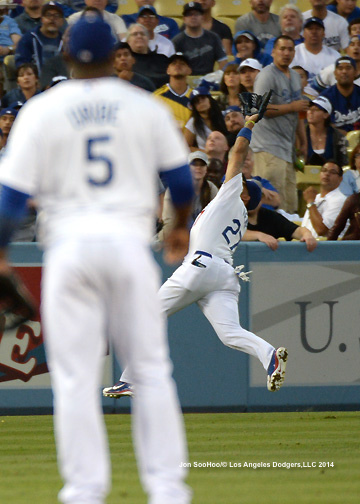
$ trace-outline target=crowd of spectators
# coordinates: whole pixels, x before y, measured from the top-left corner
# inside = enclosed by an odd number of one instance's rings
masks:
[[[311,238],[360,239],[360,142],[351,152],[347,138],[349,133],[360,129],[360,10],[355,0],[310,0],[311,9],[305,11],[301,1],[284,5],[274,13],[272,0],[249,0],[249,10],[236,18],[216,18],[218,0],[201,0],[184,3],[181,18],[163,17],[158,10],[165,2],[158,0],[128,0],[134,7],[134,13],[122,13],[123,2],[116,0],[0,0],[0,157],[4,153],[9,132],[21,106],[38,94],[70,78],[63,51],[71,25],[87,12],[103,17],[111,26],[115,42],[114,76],[151,93],[170,108],[192,153],[189,158],[196,190],[192,222],[214,195],[221,184],[236,136],[244,124],[240,92],[254,92],[261,95],[272,89],[273,93],[265,118],[254,127],[249,155],[244,166],[245,177],[256,180],[262,192],[261,205],[249,216],[250,228],[247,238],[263,241],[275,249],[275,241],[279,238],[305,240],[309,250],[314,246]],[[301,195],[297,189],[296,172],[300,157],[306,165],[321,166],[317,187],[307,187]],[[163,215],[158,218],[165,224],[161,235],[170,227],[172,213],[165,190]],[[299,197],[305,200],[307,208],[302,222],[287,224],[299,220]],[[34,225],[24,239],[36,240]],[[31,203],[32,214],[31,223],[35,222],[35,208]]]

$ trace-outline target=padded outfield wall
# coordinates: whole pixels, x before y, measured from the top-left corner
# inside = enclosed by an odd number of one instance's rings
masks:
[[[174,376],[177,383],[182,406],[186,410],[230,410],[234,411],[316,409],[358,409],[360,402],[360,242],[320,242],[314,253],[307,253],[304,243],[282,243],[275,253],[261,243],[241,243],[235,255],[235,264],[245,264],[247,270],[253,270],[251,283],[242,283],[240,306],[242,325],[277,346],[284,345],[290,350],[286,384],[278,393],[269,393],[266,388],[266,373],[256,359],[226,347],[219,341],[213,330],[195,304],[169,318],[169,337],[171,353],[174,364]],[[0,414],[47,413],[51,411],[52,397],[40,324],[39,320],[30,322],[20,330],[0,336]],[[35,296],[39,298],[42,255],[35,244],[14,244],[11,249],[11,260]],[[108,386],[118,379],[120,371],[111,353],[105,360],[103,386]],[[119,401],[103,398],[104,411],[128,411],[130,400],[126,398]],[[165,280],[173,270],[162,263],[161,255],[156,254]]]

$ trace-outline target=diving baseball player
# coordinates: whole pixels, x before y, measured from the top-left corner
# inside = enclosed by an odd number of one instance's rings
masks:
[[[103,358],[109,338],[122,364],[128,368],[137,391],[132,417],[135,449],[141,480],[151,504],[190,504],[191,492],[184,482],[187,453],[181,413],[173,380],[165,327],[166,323],[157,294],[160,278],[151,253],[150,246],[158,200],[158,171],[166,178],[177,210],[178,223],[167,244],[166,257],[168,261],[181,260],[189,247],[186,227],[193,190],[184,141],[168,111],[152,97],[112,75],[114,41],[109,25],[98,15],[88,11],[70,30],[66,51],[73,77],[27,102],[17,117],[1,167],[2,193],[0,203],[0,273],[10,271],[6,258],[6,246],[25,209],[25,203],[29,195],[35,197],[44,214],[43,233],[45,240],[44,271],[42,287],[42,316],[47,356],[54,394],[55,430],[60,471],[65,483],[58,497],[64,504],[104,504],[110,488],[110,458],[98,390],[101,382]],[[155,377],[157,385],[156,389],[151,385]]]
[[[161,287],[159,295],[165,313],[169,316],[195,302],[212,325],[220,340],[231,348],[245,352],[258,358],[267,372],[267,387],[269,391],[277,391],[283,383],[288,352],[283,346],[277,349],[256,335],[242,328],[239,322],[238,303],[240,288],[236,271],[232,266],[233,261],[232,256],[247,228],[248,217],[244,202],[248,203],[250,198],[247,185],[253,194],[252,209],[259,204],[261,197],[261,189],[253,182],[249,182],[243,188],[243,178],[241,168],[246,157],[251,137],[251,132],[258,115],[250,117],[238,135],[228,166],[224,183],[216,196],[199,215],[191,229],[189,250],[183,263]],[[110,397],[133,396],[131,373],[129,369],[125,369],[118,383],[111,387],[103,390],[103,394]]]

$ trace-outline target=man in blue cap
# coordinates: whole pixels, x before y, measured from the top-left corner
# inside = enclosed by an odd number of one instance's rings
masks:
[[[123,366],[129,366],[138,392],[133,404],[133,434],[141,481],[151,504],[190,504],[192,494],[185,483],[187,457],[184,430],[169,357],[165,320],[156,294],[160,284],[150,245],[157,208],[158,175],[160,171],[170,188],[177,216],[177,224],[165,243],[165,259],[169,262],[180,261],[188,249],[188,232],[186,227],[193,191],[186,150],[181,134],[167,109],[150,96],[118,78],[113,78],[114,39],[110,27],[97,13],[89,12],[71,27],[66,52],[73,78],[60,84],[28,101],[21,110],[9,140],[1,171],[0,226],[0,273],[10,274],[11,269],[6,259],[7,245],[25,211],[26,199],[34,196],[44,216],[42,232],[45,252],[42,286],[42,317],[48,365],[50,370],[54,395],[55,429],[60,471],[65,483],[58,497],[65,504],[104,504],[110,488],[110,458],[99,394],[104,356],[110,341]]]

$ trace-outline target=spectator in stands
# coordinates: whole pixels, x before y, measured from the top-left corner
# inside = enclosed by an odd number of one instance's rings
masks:
[[[191,216],[189,223],[189,229],[192,225],[196,218],[209,202],[216,196],[218,189],[214,184],[206,179],[207,167],[209,163],[209,158],[203,151],[195,151],[190,154],[188,159],[194,186],[194,193],[195,195],[193,200]],[[162,240],[166,237],[175,224],[175,213],[168,188],[165,193],[162,217],[163,227],[159,235],[159,239]]]
[[[279,207],[280,203],[280,196],[278,192],[272,184],[266,179],[253,175],[254,161],[254,156],[253,151],[249,147],[247,155],[243,164],[242,171],[243,174],[246,179],[251,179],[256,181],[261,190],[262,196],[261,202],[263,208],[267,208],[271,210],[274,210]],[[231,156],[231,152],[229,156]]]
[[[242,61],[239,67],[240,75],[241,92],[253,92],[254,85],[256,77],[263,68],[261,64],[257,59],[249,58],[243,61]]]
[[[217,34],[220,38],[224,47],[226,54],[231,55],[232,43],[232,36],[231,29],[224,23],[212,17],[212,9],[215,5],[215,0],[198,0],[203,9],[203,21],[202,25],[204,29],[211,31]]]
[[[219,189],[221,186],[223,182],[224,176],[224,169],[223,162],[219,159],[215,158],[211,158],[208,165],[207,170],[206,179],[211,182]]]
[[[279,16],[270,13],[270,8],[273,0],[250,0],[251,12],[243,15],[238,18],[235,25],[235,31],[248,30],[258,38],[262,47],[264,47],[267,41],[272,38],[281,35],[281,31],[279,21]]]
[[[326,96],[333,106],[333,111],[331,117],[331,121],[334,126],[342,130],[344,134],[355,129],[360,129],[360,87],[354,84],[356,76],[356,64],[354,60],[346,55],[336,60],[335,67],[335,71],[336,85],[330,87],[323,91],[322,96]]]
[[[111,26],[113,34],[120,40],[126,36],[127,29],[125,24],[122,18],[116,14],[105,10],[108,2],[108,0],[84,0],[85,4],[84,8],[87,6],[88,7],[94,8],[100,11],[105,21]],[[68,18],[68,22],[70,26],[74,24],[77,20],[78,21],[82,14],[84,9],[82,10],[73,14]]]
[[[246,59],[251,58],[257,59],[263,66],[265,66],[271,63],[272,59],[269,55],[262,53],[261,45],[257,37],[251,32],[247,30],[241,30],[236,33],[234,37],[233,47],[232,51],[235,58],[235,62],[239,64]]]
[[[294,4],[288,3],[281,8],[279,15],[279,19],[281,31],[282,35],[287,35],[293,39],[296,46],[304,41],[304,39],[301,34],[303,26],[303,19],[302,14],[299,8]],[[264,53],[270,56],[272,61],[271,54],[276,36],[267,41],[264,49]]]
[[[306,164],[311,165],[323,165],[327,160],[332,159],[335,163],[341,167],[347,165],[348,161],[347,150],[348,143],[345,136],[338,130],[330,125],[330,118],[332,111],[332,106],[328,99],[320,95],[312,101],[307,112],[307,126],[306,128],[308,151],[306,159]]]
[[[338,51],[347,47],[349,43],[348,25],[346,20],[342,17],[335,13],[327,10],[327,0],[309,0],[313,8],[303,13],[305,24],[307,19],[317,17],[323,21],[325,29],[324,45]]]
[[[60,30],[64,21],[64,17],[62,9],[60,5],[50,1],[42,6],[41,25],[31,32],[25,33],[20,40],[16,49],[15,56],[15,63],[17,68],[25,62],[33,63],[37,66],[39,75],[41,75],[41,70],[43,65],[46,61],[60,52],[62,47],[62,34]]]
[[[278,212],[262,207],[262,194],[258,182],[248,191],[254,193],[255,191],[258,204],[253,210],[248,210],[248,227],[243,237],[243,241],[257,241],[265,243],[270,249],[275,250],[278,248],[278,238],[284,238],[287,242],[295,239],[305,243],[308,251],[313,251],[317,245],[316,241],[309,230],[290,221]],[[252,199],[255,199],[254,194],[251,194]]]
[[[356,6],[357,0],[332,0],[327,6],[327,10],[335,13],[343,17],[348,22],[352,21],[353,19],[360,18],[360,8]]]
[[[7,92],[1,101],[2,107],[10,107],[11,104],[18,101],[24,103],[29,99],[40,92],[38,87],[39,83],[39,80],[37,68],[33,63],[23,63],[17,70],[17,83],[18,87]]]
[[[343,179],[340,185],[340,190],[345,196],[349,196],[355,193],[360,193],[360,143],[358,143],[353,150],[350,157],[350,169],[345,171],[343,175]]]
[[[343,170],[335,163],[331,161],[327,161],[321,169],[320,176],[320,194],[311,186],[307,188],[303,191],[303,197],[306,203],[307,208],[303,220],[302,225],[310,230],[312,234],[315,238],[322,237],[326,237],[329,231],[332,227],[347,197],[340,191],[339,187],[342,180]]]
[[[168,59],[167,75],[169,76],[169,82],[157,90],[153,94],[163,100],[171,109],[181,129],[183,130],[191,115],[191,111],[189,107],[190,103],[190,97],[192,90],[187,82],[187,78],[192,72],[189,60],[183,53],[176,53]]]
[[[227,131],[228,132],[226,136],[228,143],[229,147],[233,146],[236,140],[237,135],[242,127],[244,127],[245,122],[244,117],[239,106],[229,106],[223,113],[225,123]]]
[[[185,29],[180,33],[174,37],[173,42],[177,52],[181,52],[189,58],[194,75],[204,75],[213,72],[215,62],[217,62],[221,70],[227,62],[227,57],[220,39],[218,35],[208,30],[204,30],[202,26],[203,18],[203,9],[200,3],[196,2],[191,2],[184,5],[183,14],[183,18]]]
[[[221,81],[219,87],[220,94],[216,98],[218,103],[221,110],[225,110],[229,106],[240,106],[239,94],[241,91],[240,80],[240,76],[239,65],[236,63],[228,63],[225,67]]]
[[[212,131],[219,131],[226,135],[226,126],[220,109],[217,103],[211,95],[208,87],[202,86],[193,90],[190,96],[190,104],[192,111],[189,121],[186,123],[184,131],[185,138],[191,150],[204,150],[206,141],[207,138]]]
[[[209,158],[210,159],[214,158],[218,159],[222,162],[223,166],[223,174],[225,174],[227,163],[227,159],[229,148],[229,146],[225,135],[219,131],[212,131],[207,138],[205,146],[205,151]]]
[[[321,92],[325,89],[331,86],[336,84],[335,71],[335,61],[334,63],[326,67],[312,80],[311,85],[316,91]],[[356,63],[356,78],[353,84],[360,85],[360,35],[354,35],[350,37],[350,41],[349,45],[346,49],[346,55],[354,59]]]
[[[332,48],[325,45],[324,43],[324,35],[325,31],[323,21],[319,18],[313,17],[307,19],[304,24],[304,29],[303,34],[304,38],[304,42],[296,46],[294,58],[290,66],[300,66],[306,70],[309,73],[308,82],[310,86],[314,77],[324,68],[334,62],[340,57],[340,53]]]
[[[136,86],[151,92],[155,91],[155,87],[150,79],[133,71],[133,67],[135,63],[135,58],[131,49],[131,48],[127,42],[120,42],[115,46],[114,55],[114,69],[117,76],[122,79],[127,81]]]
[[[0,0],[0,99],[3,94],[4,71],[3,62],[5,57],[11,54],[13,54],[19,41],[21,38],[21,32],[16,22],[9,15],[9,9],[15,8],[11,0]]]
[[[2,141],[3,149],[6,145],[9,133],[17,115],[17,111],[14,109],[7,107],[9,108],[5,108],[0,111],[0,128],[2,132],[3,137]]]
[[[357,18],[352,20],[349,24],[348,28],[348,32],[350,37],[354,35],[360,35],[360,17]]]
[[[175,49],[173,43],[167,38],[162,35],[155,32],[156,26],[158,26],[159,21],[159,17],[155,8],[150,5],[145,5],[139,9],[137,23],[141,24],[147,28],[149,36],[149,46],[150,50],[169,57],[175,53]]]
[[[135,59],[135,64],[133,68],[134,72],[138,73],[147,77],[152,81],[156,88],[160,87],[166,83],[168,79],[166,72],[168,64],[168,59],[165,55],[156,53],[155,51],[151,51],[149,47],[149,38],[147,30],[143,25],[137,23],[130,26],[126,38],[126,40],[133,52]]]
[[[279,192],[281,199],[281,208],[290,213],[297,211],[297,196],[295,170],[293,165],[295,137],[298,124],[298,113],[307,110],[309,101],[302,98],[302,89],[300,79],[297,73],[289,67],[294,56],[295,50],[294,42],[290,37],[282,35],[274,42],[273,57],[273,63],[261,70],[255,81],[254,92],[262,95],[270,89],[274,90],[273,96],[270,103],[274,105],[273,110],[268,110],[263,119],[253,130],[251,146],[254,152],[254,159],[255,163],[254,170],[255,175],[268,179]],[[305,136],[302,143],[303,155],[307,152]]]
[[[160,16],[160,14],[158,18],[159,22],[154,32],[161,34],[169,39],[173,39],[179,32],[179,28],[177,22],[173,19],[168,17]],[[127,14],[121,15],[127,27],[137,22],[137,18],[138,12],[131,14]],[[154,6],[155,0],[134,0],[139,9],[145,5],[149,5]],[[120,9],[120,15],[121,13],[121,7]]]
[[[36,28],[41,24],[41,11],[43,4],[43,0],[22,0],[22,5],[24,8],[23,12],[15,17],[14,19],[18,25],[23,35],[28,31],[32,31]]]
[[[339,236],[342,236],[342,240],[360,240],[360,193],[354,193],[346,199],[342,208],[334,223],[333,227],[329,231],[327,237],[328,240],[337,240]],[[349,220],[349,225],[344,234],[344,230]]]

